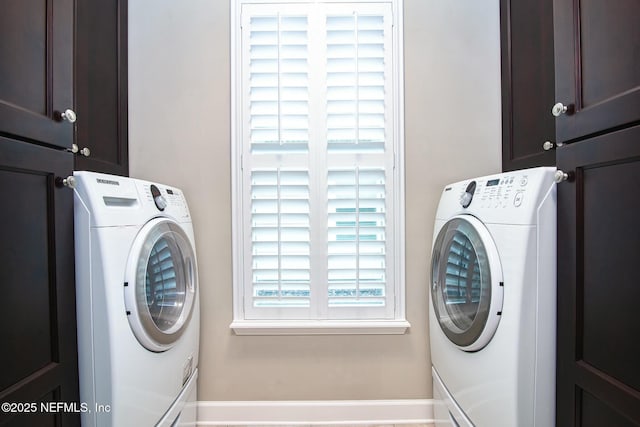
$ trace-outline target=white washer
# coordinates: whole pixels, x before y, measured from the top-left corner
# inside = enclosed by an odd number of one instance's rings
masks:
[[[446,186],[442,194],[436,216],[430,281],[431,297],[429,316],[434,388],[436,426],[512,427],[516,426],[551,427],[555,424],[556,213],[556,187],[554,181],[555,168],[534,168],[467,180]]]
[[[76,286],[80,388],[80,399],[83,406],[82,426],[153,426],[196,425],[196,388],[199,342],[199,293],[193,228],[188,207],[182,192],[176,188],[135,179],[89,172],[75,172],[75,208]]]

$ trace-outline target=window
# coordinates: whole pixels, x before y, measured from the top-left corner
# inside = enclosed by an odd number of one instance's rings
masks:
[[[239,334],[294,333],[403,333],[409,325],[404,319],[402,90],[400,0],[359,2],[315,2],[293,1],[274,3],[252,0],[232,0],[232,79],[232,108],[234,287],[234,330]]]

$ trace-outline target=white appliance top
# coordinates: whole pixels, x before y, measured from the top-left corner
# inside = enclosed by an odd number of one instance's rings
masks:
[[[552,167],[538,167],[469,179],[445,186],[440,201],[436,215],[437,220],[447,220],[456,215],[463,214],[470,214],[475,216],[485,223],[524,225],[535,225],[537,221],[537,210],[549,191],[555,186],[554,175],[556,168]]]
[[[191,222],[188,206],[181,190],[167,185],[131,178],[85,171],[75,171],[74,176],[76,180],[75,196],[75,202],[84,204],[91,216],[91,227],[100,227],[134,225],[144,224],[154,217],[168,217],[173,219],[177,222]]]

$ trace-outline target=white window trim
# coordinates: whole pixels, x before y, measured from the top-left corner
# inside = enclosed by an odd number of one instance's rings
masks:
[[[244,315],[243,252],[244,231],[241,216],[243,203],[241,183],[243,178],[242,163],[242,123],[238,119],[242,117],[241,88],[241,80],[239,76],[242,60],[240,46],[241,34],[240,21],[242,5],[249,3],[317,3],[310,0],[230,0],[231,78],[231,156],[232,190],[233,302],[233,320],[229,327],[238,335],[315,335],[338,334],[404,334],[411,327],[405,315],[405,215],[404,196],[405,192],[404,171],[404,110],[403,33],[402,29],[403,9],[403,0],[352,0],[348,3],[390,3],[393,11],[393,50],[396,57],[392,63],[393,72],[396,77],[392,83],[395,96],[393,101],[394,127],[394,161],[397,189],[394,193],[393,205],[396,218],[394,225],[395,242],[394,247],[394,256],[396,263],[394,270],[394,318],[386,320],[315,320],[247,320]],[[345,2],[341,0],[322,0],[327,3]]]

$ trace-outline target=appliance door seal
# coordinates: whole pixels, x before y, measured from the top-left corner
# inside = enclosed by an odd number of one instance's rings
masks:
[[[501,265],[497,248],[490,233],[483,223],[472,215],[465,214],[453,217],[443,225],[434,243],[431,267],[431,298],[436,317],[443,332],[452,343],[464,351],[479,351],[488,344],[496,331],[502,314],[503,296],[503,278]]]
[[[155,218],[144,225],[134,240],[129,256],[125,273],[124,292],[126,314],[133,333],[141,344],[150,351],[159,352],[169,350],[180,337],[188,325],[193,311],[198,283],[195,251],[186,233],[178,223],[166,218]]]

